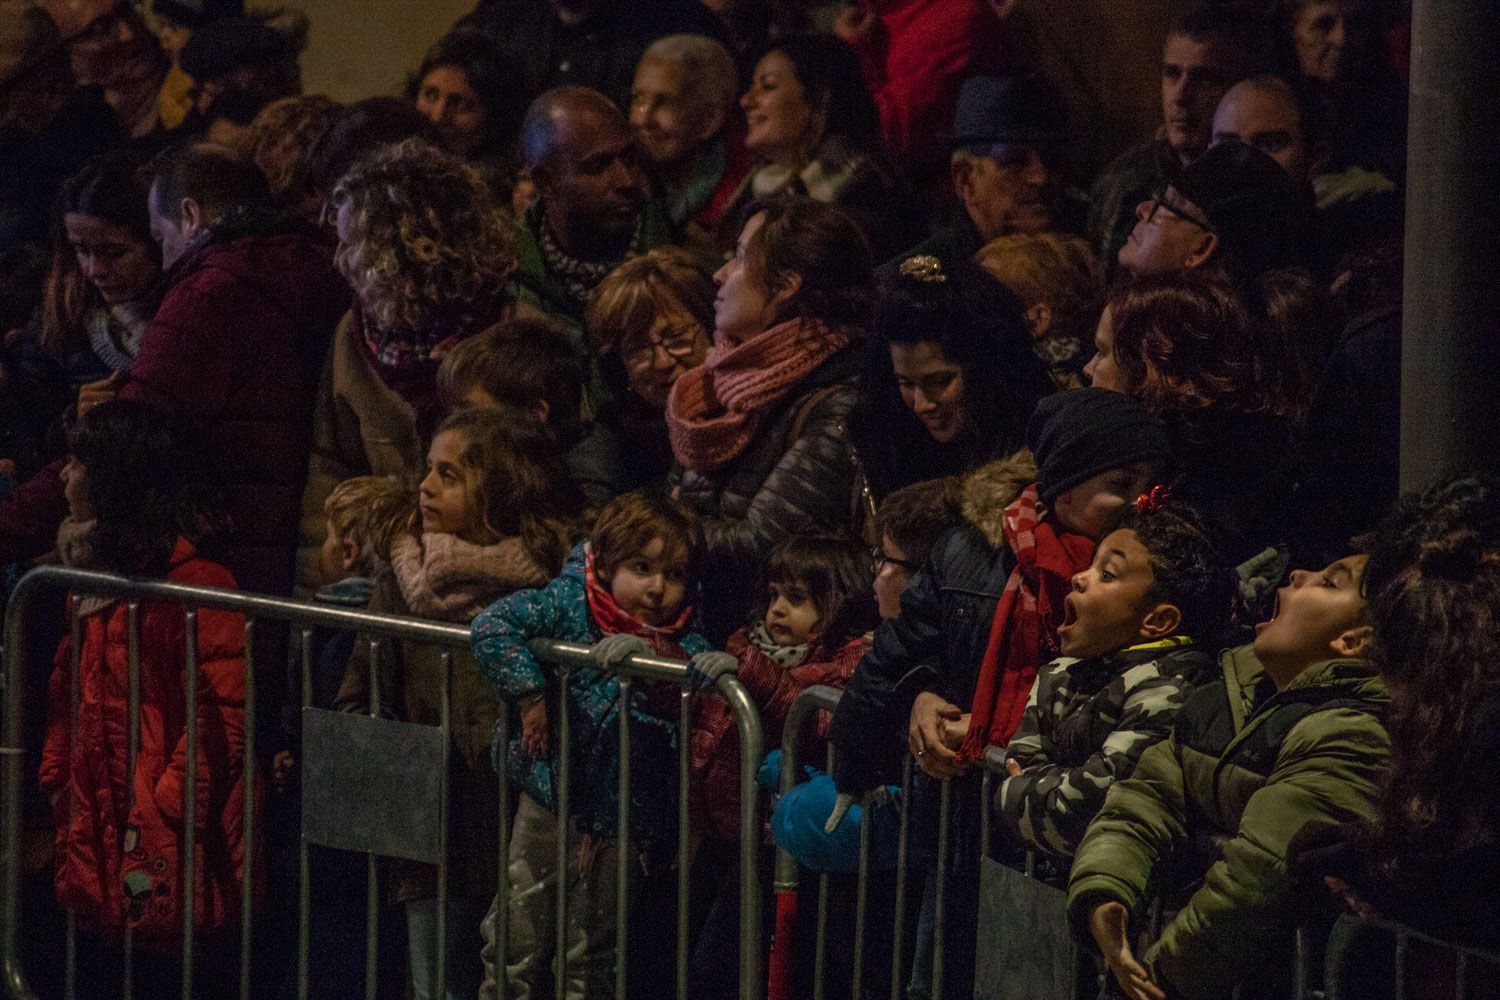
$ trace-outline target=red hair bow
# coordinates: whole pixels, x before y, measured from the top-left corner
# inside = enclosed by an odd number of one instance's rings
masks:
[[[1135,502],[1135,507],[1138,513],[1145,514],[1151,514],[1160,511],[1164,505],[1172,499],[1171,491],[1167,486],[1158,484],[1152,487],[1146,492],[1139,495]]]

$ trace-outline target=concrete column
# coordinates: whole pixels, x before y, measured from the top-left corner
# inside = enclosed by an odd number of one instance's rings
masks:
[[[1424,487],[1443,477],[1465,471],[1500,470],[1500,145],[1500,3],[1495,0],[1415,0],[1413,14],[1413,43],[1409,122],[1402,357],[1401,484],[1404,491]]]

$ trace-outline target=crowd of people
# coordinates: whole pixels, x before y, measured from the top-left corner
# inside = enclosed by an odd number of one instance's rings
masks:
[[[1347,909],[1493,948],[1500,799],[1473,777],[1497,742],[1500,481],[1462,477],[1397,498],[1407,8],[1377,0],[1205,0],[1184,10],[1140,62],[1160,65],[1161,128],[1089,177],[1073,159],[1068,93],[1030,62],[999,0],[798,3],[745,0],[481,0],[414,68],[403,94],[342,103],[301,89],[306,17],[225,0],[0,0],[0,555],[7,583],[47,562],[466,624],[473,650],[452,660],[446,911],[433,865],[390,860],[379,881],[401,945],[380,951],[381,988],[425,999],[441,956],[450,997],[614,996],[618,892],[635,908],[628,974],[636,995],[738,996],[740,737],[716,681],[736,674],[776,750],[795,696],[814,684],[845,691],[818,731],[832,768],[766,807],[766,836],[817,870],[849,871],[850,830],[904,812],[920,904],[898,963],[909,998],[973,996],[981,934],[981,852],[1066,888],[1068,920],[1113,995],[1143,1000],[1286,996],[1294,927]],[[53,844],[31,871],[78,920],[78,976],[102,997],[121,974],[126,930],[140,996],[171,994],[189,906],[202,984],[234,976],[247,864],[267,997],[291,989],[282,935],[293,925],[300,709],[309,706],[434,725],[449,717],[442,651],[321,630],[298,646],[233,614],[80,597],[39,635],[56,637],[34,823]],[[365,944],[349,890],[313,898],[314,997],[364,996]],[[691,814],[692,938],[685,971],[659,931],[675,905],[678,803]],[[675,685],[622,682],[616,668],[637,653],[689,661],[690,726]],[[595,667],[560,673],[528,645],[541,637],[588,645]],[[336,853],[316,854],[317,879],[363,881]],[[246,681],[255,681],[257,758],[246,760]],[[991,747],[1006,757],[988,802],[979,780]],[[809,996],[810,945],[782,972]],[[1156,900],[1166,915],[1147,951],[1138,937]],[[567,830],[559,829],[562,758],[571,775]],[[197,738],[187,736],[187,688],[197,692]],[[187,744],[197,746],[196,789],[187,795]]]

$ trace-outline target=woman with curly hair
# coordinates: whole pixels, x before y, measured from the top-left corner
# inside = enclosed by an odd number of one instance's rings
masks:
[[[371,474],[416,478],[422,467],[423,447],[443,414],[435,377],[442,359],[454,345],[514,313],[505,285],[516,261],[510,229],[487,185],[473,169],[424,141],[413,138],[383,149],[357,164],[335,187],[332,199],[339,239],[337,263],[353,289],[355,304],[338,328],[323,377],[314,425],[314,443],[303,507],[300,583],[311,583],[316,549],[321,544],[323,500],[335,484],[351,476]]]
[[[1287,415],[1288,403],[1257,358],[1257,333],[1253,320],[1228,280],[1209,268],[1144,277],[1121,287],[1110,297],[1095,334],[1095,355],[1084,370],[1093,385],[1131,395],[1168,426],[1179,468],[1172,486],[1175,496],[1203,514],[1216,545],[1232,564],[1241,563],[1272,545],[1293,547],[1294,565],[1303,530],[1292,516],[1294,493],[1303,473]]]

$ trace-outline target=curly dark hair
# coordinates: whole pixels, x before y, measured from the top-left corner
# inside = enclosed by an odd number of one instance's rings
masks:
[[[196,543],[228,528],[213,463],[197,429],[177,415],[145,402],[115,399],[88,410],[75,426],[70,439],[70,453],[85,471],[85,491],[97,519],[89,538],[98,567],[129,575],[164,577],[178,536]]]
[[[794,277],[802,280],[799,289],[783,304],[776,322],[797,317],[832,326],[867,327],[874,295],[873,257],[869,244],[857,223],[842,209],[804,197],[776,197],[753,203],[744,214],[746,221],[763,214],[763,223],[746,245],[747,265],[773,294],[787,287]]]
[[[1142,511],[1137,504],[1126,504],[1115,518],[1111,530],[1131,530],[1149,554],[1154,579],[1147,593],[1148,599],[1177,606],[1183,617],[1179,632],[1210,649],[1216,648],[1228,637],[1236,588],[1233,571],[1218,553],[1198,512],[1184,503],[1169,501]]]
[[[879,618],[873,591],[869,547],[855,539],[838,535],[800,535],[783,540],[770,551],[763,573],[764,584],[796,584],[805,588],[820,617],[816,633],[819,653],[830,655],[852,640],[867,633],[878,624]],[[762,620],[770,604],[767,598],[756,609],[754,621]]]
[[[1394,705],[1385,722],[1391,739],[1390,765],[1373,824],[1373,856],[1378,872],[1399,883],[1403,875],[1417,877],[1427,863],[1466,848],[1497,831],[1485,829],[1485,817],[1494,815],[1498,796],[1492,785],[1475,779],[1467,749],[1480,707],[1500,694],[1500,478],[1463,478],[1451,480],[1401,499],[1376,533],[1364,579],[1374,631],[1373,657],[1389,687]]]
[[[988,460],[1011,453],[1025,443],[1025,428],[1038,401],[1054,389],[1048,372],[1034,352],[1021,300],[1005,285],[974,264],[959,261],[945,265],[944,281],[925,281],[902,275],[885,284],[877,301],[856,406],[848,427],[859,451],[872,492],[879,499],[909,483],[965,472]],[[891,346],[937,343],[943,358],[963,371],[965,423],[955,440],[945,444],[935,442],[914,412],[902,400],[893,366]]]

